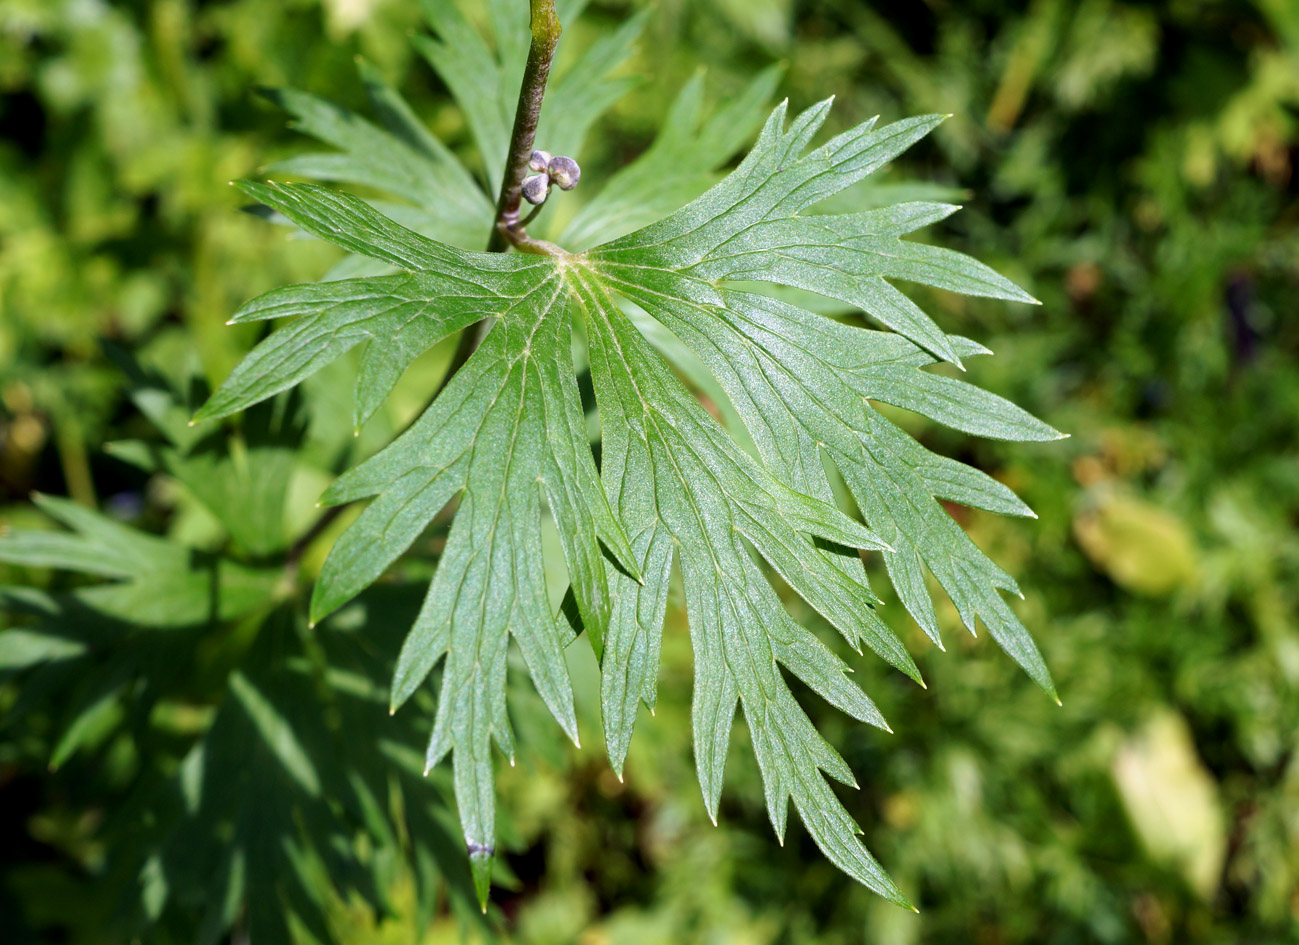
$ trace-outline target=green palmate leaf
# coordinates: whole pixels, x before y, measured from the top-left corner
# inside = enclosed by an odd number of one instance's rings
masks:
[[[14,530],[0,538],[0,562],[71,570],[117,580],[109,583],[79,588],[67,595],[79,605],[132,627],[159,628],[196,625],[240,615],[262,604],[278,577],[273,571],[246,567],[230,560],[205,555],[124,525],[66,499],[37,494],[33,499],[41,510],[74,531]],[[8,610],[17,602],[3,596],[0,600]]]
[[[198,553],[161,538],[140,532],[68,500],[36,495],[37,506],[72,531],[16,530],[0,537],[0,562],[64,569],[113,580],[54,595],[32,589],[0,587],[0,610],[29,623],[0,632],[0,672],[33,671],[36,675],[23,686],[21,702],[10,711],[16,718],[38,703],[49,685],[76,679],[58,701],[61,718],[48,764],[57,769],[84,747],[100,742],[123,721],[123,705],[131,679],[139,676],[142,665],[168,664],[174,669],[175,649],[184,646],[184,632],[243,617],[265,605],[281,575],[275,570],[250,568],[226,559]],[[147,686],[148,698],[156,698],[156,690]]]
[[[338,149],[332,152],[304,154],[272,164],[271,171],[293,174],[317,180],[344,182],[386,191],[416,207],[437,207],[441,212],[420,217],[431,236],[452,244],[479,246],[487,239],[492,202],[448,149],[427,132],[392,89],[369,66],[360,66],[370,97],[388,126],[386,130],[315,96],[292,90],[264,90],[264,95],[292,116],[296,129]]]
[[[421,897],[438,895],[445,886],[434,879],[459,852],[429,810],[443,805],[437,786],[390,763],[391,738],[407,740],[382,713],[381,662],[371,654],[382,626],[368,626],[366,636],[331,626],[307,635],[290,609],[280,609],[266,620],[240,669],[230,674],[210,728],[186,755],[163,793],[165,831],[151,849],[143,879],[159,878],[151,919],[167,908],[179,912],[200,908],[203,941],[222,941],[246,905],[245,922],[254,941],[292,941],[294,924],[307,927],[315,941],[334,942],[327,920],[328,904],[318,893],[322,886],[359,897],[382,909],[384,876],[380,868],[371,873],[348,853],[360,830],[375,847],[375,861],[403,855],[396,831],[411,830],[412,853],[433,865],[430,876],[420,878]],[[458,912],[473,899],[466,882],[450,888]],[[373,597],[362,605],[373,609],[379,601]]]
[[[872,402],[892,403],[971,434],[1016,440],[1053,440],[1055,430],[999,397],[924,369],[938,359],[958,364],[985,349],[944,332],[890,281],[905,280],[970,294],[1031,302],[1021,290],[971,258],[902,238],[957,208],[917,201],[858,213],[810,215],[805,212],[884,165],[938,124],[940,115],[855,127],[815,149],[809,145],[829,109],[823,102],[787,123],[783,105],[772,114],[742,165],[704,195],[666,218],[581,254],[501,255],[460,251],[404,228],[358,199],[310,185],[244,184],[245,191],[309,233],[400,270],[398,275],[280,289],[248,304],[238,318],[297,316],[262,342],[205,407],[202,416],[223,416],[282,390],[355,345],[367,345],[357,398],[372,410],[412,358],[449,333],[485,316],[494,320],[485,340],[419,420],[388,448],[339,479],[323,498],[332,504],[376,497],[331,551],[313,596],[312,619],[321,618],[379,577],[445,507],[458,502],[445,553],[397,665],[391,704],[398,707],[444,662],[428,766],[451,754],[462,825],[481,890],[494,850],[491,743],[512,757],[513,739],[506,710],[505,656],[512,637],[552,715],[576,739],[572,697],[561,653],[572,633],[549,607],[541,564],[540,522],[545,504],[559,529],[577,617],[601,659],[605,741],[616,771],[623,767],[639,702],[653,705],[668,584],[675,565],[683,576],[695,665],[693,740],[704,804],[715,819],[736,706],[742,707],[764,782],[771,822],[783,836],[790,801],[828,859],[893,902],[907,901],[857,838],[858,829],[824,777],[855,785],[852,773],[794,700],[781,667],[851,717],[887,729],[886,722],[828,645],[788,615],[767,575],[770,567],[858,651],[864,646],[919,682],[921,676],[898,636],[877,616],[858,550],[881,552],[902,602],[936,643],[939,632],[923,571],[931,570],[972,632],[977,620],[1045,690],[1055,693],[1039,652],[998,591],[1017,591],[1014,581],[980,552],[940,504],[944,499],[1017,516],[1033,514],[1008,489],[985,474],[925,449],[878,413]],[[735,286],[739,282],[809,290],[860,309],[893,332],[868,331]],[[705,368],[752,447],[751,454],[690,393],[652,342],[659,340],[673,362]],[[602,434],[599,473],[591,453],[571,355],[573,319],[582,318]],[[826,462],[838,468],[866,519],[865,526],[836,508]],[[690,159],[702,174],[730,147],[722,129],[712,128],[707,158]],[[694,89],[678,108],[695,115]]]
[[[313,941],[333,943],[326,888],[342,899],[355,895],[383,910],[394,862],[406,862],[415,873],[419,913],[426,923],[440,901],[469,916],[473,895],[468,880],[455,881],[460,846],[444,822],[447,788],[403,760],[423,736],[423,723],[387,718],[387,680],[401,630],[418,612],[419,596],[410,589],[373,589],[338,619],[310,633],[293,605],[273,605],[284,590],[284,567],[253,570],[138,531],[66,500],[37,496],[37,505],[72,531],[16,530],[0,537],[0,561],[55,568],[113,580],[55,594],[28,588],[0,588],[0,613],[17,624],[0,632],[0,680],[21,679],[0,721],[0,740],[36,711],[50,716],[48,765],[53,769],[84,758],[89,770],[100,770],[124,730],[142,757],[123,803],[107,815],[98,835],[109,851],[105,873],[138,877],[139,904],[124,896],[119,914],[125,928],[112,940],[168,937],[176,919],[191,942],[225,941],[241,918],[247,934],[257,942],[289,942],[307,928]],[[360,837],[372,852],[365,863],[352,854]],[[184,719],[176,731],[165,720]]]

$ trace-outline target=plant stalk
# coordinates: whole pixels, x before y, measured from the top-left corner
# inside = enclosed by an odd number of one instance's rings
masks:
[[[526,252],[553,254],[559,251],[555,244],[529,237],[521,218],[522,182],[527,172],[552,60],[562,31],[553,0],[531,0],[531,42],[518,102],[508,156],[497,206],[496,222],[487,248],[488,252],[503,252],[510,246]]]
[[[486,248],[487,252],[504,252],[513,246],[522,251],[547,254],[559,252],[554,244],[527,236],[526,226],[540,209],[540,205],[526,218],[521,217],[522,195],[521,184],[527,173],[551,65],[562,30],[554,5],[554,0],[530,0],[531,43],[521,86],[493,229]],[[442,382],[434,395],[434,399],[479,346],[491,325],[489,318],[463,331]]]
[[[540,206],[525,219],[521,217],[522,182],[527,172],[552,61],[562,30],[553,0],[530,0],[532,37],[519,97],[494,225],[486,250],[490,252],[504,252],[512,246],[521,251],[553,255],[561,251],[555,244],[529,237],[525,228]],[[430,403],[438,396],[481,343],[490,328],[491,318],[463,330],[449,365]],[[347,506],[335,506],[325,511],[288,551],[285,563],[286,575],[295,576],[302,558],[310,546]]]

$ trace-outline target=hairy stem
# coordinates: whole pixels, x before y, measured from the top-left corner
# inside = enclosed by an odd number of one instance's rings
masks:
[[[528,236],[520,214],[522,198],[521,185],[527,172],[551,64],[561,33],[561,26],[552,0],[530,0],[532,38],[517,107],[508,156],[497,206],[496,222],[487,248],[491,252],[503,252],[511,245],[523,251],[552,254],[558,249],[551,244]]]

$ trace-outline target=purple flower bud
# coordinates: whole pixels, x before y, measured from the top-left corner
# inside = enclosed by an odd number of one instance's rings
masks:
[[[549,152],[542,150],[533,150],[529,159],[528,166],[533,172],[546,173],[552,157]]]
[[[548,166],[549,177],[563,190],[567,191],[572,189],[579,182],[581,175],[581,169],[577,162],[570,157],[562,156],[555,156],[550,159]]]
[[[550,179],[544,174],[537,174],[524,178],[521,187],[523,197],[531,204],[538,205],[544,202],[547,198],[550,186]]]

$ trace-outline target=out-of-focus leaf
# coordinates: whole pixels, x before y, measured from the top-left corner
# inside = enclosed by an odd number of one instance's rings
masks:
[[[123,625],[159,628],[191,627],[211,621],[231,619],[266,603],[279,576],[273,569],[253,569],[219,557],[204,554],[121,524],[59,496],[39,495],[35,501],[45,512],[77,530],[73,532],[16,530],[0,537],[0,562],[57,567],[120,580],[78,588],[46,604],[41,610],[51,632],[77,631],[76,613],[83,608],[121,621]]]
[[[18,628],[0,632],[0,672],[27,668],[42,663],[69,659],[83,654],[86,648],[84,643],[75,639]]]
[[[452,244],[479,247],[486,241],[493,205],[457,159],[431,135],[421,135],[413,129],[422,128],[402,100],[373,69],[362,67],[362,76],[391,129],[382,130],[362,118],[307,93],[286,89],[264,91],[266,96],[290,115],[296,129],[338,149],[334,152],[304,154],[277,162],[269,170],[324,181],[335,181],[368,187],[394,194],[416,207],[438,208],[425,225],[432,236]],[[397,130],[391,127],[398,119],[403,123]]]
[[[1198,552],[1193,538],[1181,520],[1166,510],[1143,500],[1104,487],[1089,497],[1086,506],[1074,517],[1073,534],[1092,563],[1122,587],[1135,593],[1153,596],[1166,595],[1195,578],[1198,568]]]
[[[1113,777],[1131,822],[1149,855],[1155,860],[1177,871],[1202,899],[1211,899],[1219,884],[1227,846],[1223,814],[1216,783],[1200,761],[1184,718],[1168,709],[1155,714],[1119,747],[1113,762]]]

